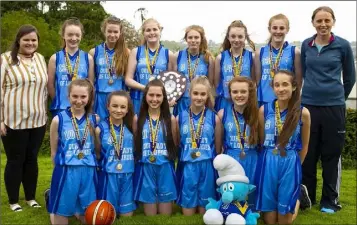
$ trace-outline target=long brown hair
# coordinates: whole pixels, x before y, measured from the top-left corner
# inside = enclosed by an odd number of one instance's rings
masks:
[[[62,47],[65,48],[66,46],[66,45],[65,41],[63,37],[64,37],[66,27],[71,25],[78,26],[81,30],[81,35],[83,39],[84,31],[84,27],[83,25],[78,18],[74,17],[71,17],[64,21],[64,22],[61,27],[59,34],[61,35],[62,39]]]
[[[187,41],[187,36],[189,31],[190,32],[192,30],[196,31],[200,34],[201,40],[201,42],[199,48],[199,53],[204,55],[204,59],[207,64],[209,64],[209,60],[212,55],[211,54],[208,49],[208,44],[207,39],[205,35],[205,31],[204,31],[203,27],[202,27],[198,25],[192,25],[188,27],[187,27],[185,31],[184,40]]]
[[[244,110],[243,115],[245,122],[249,125],[250,129],[250,134],[249,138],[248,143],[252,145],[258,144],[258,114],[259,108],[258,110],[257,95],[255,85],[255,83],[250,79],[246,77],[242,76],[236,76],[230,81],[228,85],[228,89],[231,96],[231,86],[232,84],[237,82],[242,83],[247,83],[248,85],[248,92],[249,94],[247,104]]]
[[[207,92],[208,98],[205,105],[209,108],[209,109],[214,110],[214,106],[215,102],[214,97],[212,92],[213,88],[212,88],[210,83],[207,77],[205,76],[197,76],[199,77],[195,77],[191,82],[190,89],[190,96],[192,95],[192,91],[195,85],[196,86],[198,84],[204,85],[207,89]]]
[[[107,24],[112,24],[119,25],[120,33],[119,39],[117,41],[114,48],[115,50],[115,56],[114,54],[115,60],[115,64],[116,74],[125,76],[126,71],[128,63],[129,53],[125,39],[124,25],[123,24],[121,20],[116,17],[112,16],[111,16],[107,18],[102,22],[101,29],[102,33],[105,34]]]
[[[244,28],[246,40],[247,40],[249,45],[252,49],[254,52],[255,50],[255,46],[254,42],[250,39],[247,29],[247,28],[243,23],[241,20],[235,20],[228,26],[224,40],[221,47],[222,51],[223,51],[227,50],[231,48],[231,45],[229,39],[229,33],[231,29],[232,28],[237,27]]]
[[[107,98],[107,106],[109,106],[111,102],[112,97],[115,96],[119,96],[124,97],[126,98],[128,103],[127,108],[128,106],[128,111],[126,115],[124,116],[123,121],[123,122],[132,134],[133,133],[133,129],[132,126],[133,122],[134,114],[133,104],[129,95],[126,91],[121,90],[119,91],[115,91],[110,93]]]
[[[10,52],[11,58],[11,64],[13,65],[17,65],[19,62],[18,58],[18,54],[20,47],[20,39],[24,36],[33,32],[35,32],[37,36],[38,41],[38,45],[40,39],[39,34],[37,30],[33,25],[28,24],[26,25],[22,25],[19,29],[17,33],[14,41],[11,48],[11,54]]]
[[[289,25],[289,21],[287,17],[288,16],[286,16],[283,14],[278,14],[273,16],[269,19],[268,26],[269,31],[270,31],[272,23],[275,20],[285,20],[287,28],[288,31],[290,29]],[[270,36],[268,40],[268,43],[271,43],[272,37]]]
[[[69,97],[73,87],[73,86],[86,87],[87,87],[88,91],[88,102],[86,106],[85,107],[85,113],[87,114],[91,112],[92,112],[92,107],[94,99],[94,87],[92,83],[89,79],[76,79],[72,81],[71,81],[68,87],[68,95]]]
[[[292,93],[292,95],[288,103],[288,110],[284,124],[282,129],[278,138],[278,144],[284,149],[293,133],[295,130],[301,116],[301,111],[300,106],[301,108],[300,86],[298,82],[297,81],[295,74],[287,70],[281,70],[276,73],[272,82],[273,90],[274,88],[274,80],[277,75],[281,74],[290,76],[291,84],[294,89],[295,87],[295,89]]]
[[[135,159],[137,160],[141,159],[142,155],[142,141],[143,143],[142,134],[143,128],[145,123],[148,116],[149,105],[146,100],[146,96],[151,86],[152,87],[160,87],[162,91],[163,97],[163,101],[160,107],[160,116],[159,120],[164,122],[161,124],[168,154],[168,160],[175,160],[177,153],[176,147],[174,143],[173,138],[171,124],[171,116],[167,96],[163,83],[159,79],[154,79],[148,83],[143,92],[143,97],[139,114],[138,119],[135,146]]]

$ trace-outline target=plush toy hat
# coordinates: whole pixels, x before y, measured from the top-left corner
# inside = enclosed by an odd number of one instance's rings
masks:
[[[225,154],[220,154],[215,157],[215,158],[213,162],[214,167],[218,172],[219,177],[216,182],[219,187],[222,183],[229,182],[242,182],[248,184],[249,184],[249,180],[247,176],[246,177],[245,172],[243,168],[240,164],[240,163],[230,156]]]

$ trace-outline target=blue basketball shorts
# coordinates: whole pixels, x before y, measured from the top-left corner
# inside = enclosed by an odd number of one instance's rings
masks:
[[[179,184],[179,193],[177,201],[178,205],[184,208],[193,208],[198,206],[205,207],[208,203],[208,198],[216,199],[216,178],[212,160],[201,160],[203,161],[191,162],[183,162],[182,171],[181,170],[182,175]]]
[[[295,205],[300,193],[300,186],[302,178],[301,164],[299,156],[296,151],[287,151],[287,155],[283,157],[278,153],[277,155],[273,154],[273,149],[264,149],[257,165],[257,179],[256,206],[257,210],[264,212],[275,211],[282,215],[289,213],[294,213]]]
[[[138,163],[136,166],[134,186],[135,190],[134,195],[134,199],[141,202],[150,204],[157,203],[161,203],[168,202],[176,200],[177,196],[176,183],[176,179],[174,169],[174,164],[170,162],[161,165],[157,165],[148,163]]]
[[[101,172],[98,178],[98,187],[97,191],[98,195],[98,199],[105,200],[109,201],[116,209],[117,214],[123,214],[131,212],[136,209],[136,205],[134,201],[133,194],[133,173],[111,173]]]
[[[57,215],[69,217],[77,214],[84,215],[85,210],[88,205],[96,199],[96,188],[97,180],[96,167],[82,166],[64,166],[56,165],[53,172],[50,190],[49,206],[48,208],[49,212]]]

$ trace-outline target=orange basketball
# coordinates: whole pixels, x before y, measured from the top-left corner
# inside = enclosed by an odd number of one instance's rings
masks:
[[[114,206],[109,202],[105,200],[95,200],[88,206],[85,212],[85,219],[88,225],[112,225],[114,222],[116,218],[116,214]]]

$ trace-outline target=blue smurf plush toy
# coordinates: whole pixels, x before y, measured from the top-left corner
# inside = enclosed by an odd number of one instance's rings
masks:
[[[251,224],[256,225],[259,217],[259,213],[253,213],[246,200],[248,194],[255,190],[255,186],[250,184],[243,168],[235,159],[225,154],[220,154],[213,160],[214,168],[218,171],[219,177],[216,182],[219,187],[217,191],[221,193],[221,198],[218,202],[209,197],[209,202],[206,206],[206,212],[203,217],[204,223],[208,225],[213,224],[229,224],[233,225],[242,224]]]

